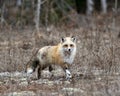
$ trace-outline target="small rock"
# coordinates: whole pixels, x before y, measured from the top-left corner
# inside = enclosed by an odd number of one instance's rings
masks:
[[[52,81],[48,81],[46,84],[49,86],[53,86],[54,84],[54,82]]]
[[[52,73],[54,76],[55,77],[59,77],[64,75],[65,74],[63,70],[60,68],[56,69],[58,70],[53,70]]]
[[[42,77],[45,78],[43,77],[47,78],[50,78],[52,75],[52,73],[47,70],[48,71],[42,71]]]
[[[65,84],[70,84],[72,82],[68,81],[64,81]]]
[[[20,81],[26,81],[28,79],[26,78],[21,78]]]
[[[71,96],[73,96],[74,93],[83,93],[84,91],[78,88],[64,88],[61,90]]]
[[[1,71],[0,76],[10,76],[10,73],[8,72],[2,72]]]
[[[20,91],[22,92],[18,92],[8,93],[7,96],[36,96],[36,94],[34,92],[30,91]]]
[[[20,85],[24,86],[28,85],[28,82],[27,81],[24,81],[19,84]]]
[[[0,84],[4,84],[4,81],[0,81]]]
[[[64,83],[62,82],[64,81],[56,80],[55,80],[54,83],[55,84],[59,85]]]
[[[75,92],[82,92],[84,91],[78,88],[63,88],[62,91]]]

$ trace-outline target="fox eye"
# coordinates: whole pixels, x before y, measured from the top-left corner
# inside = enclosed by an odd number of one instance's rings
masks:
[[[74,47],[74,45],[72,44],[70,44],[70,47]]]
[[[65,46],[64,44],[64,47],[68,47],[67,43]]]

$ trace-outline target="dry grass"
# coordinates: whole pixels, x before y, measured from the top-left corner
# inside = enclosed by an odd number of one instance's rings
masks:
[[[6,71],[10,72],[17,71],[24,71],[25,67],[25,65],[29,60],[30,58],[37,48],[41,48],[42,46],[49,45],[53,45],[58,43],[60,38],[60,37],[65,36],[73,35],[77,37],[77,55],[74,63],[71,68],[72,72],[74,75],[74,80],[73,84],[69,85],[68,83],[67,87],[69,87],[70,86],[80,88],[86,89],[87,93],[80,96],[99,96],[97,95],[100,91],[101,96],[103,91],[103,95],[105,91],[106,96],[114,96],[112,95],[108,95],[114,93],[112,87],[112,85],[115,89],[115,85],[108,80],[110,80],[109,76],[114,77],[114,76],[118,76],[120,73],[120,63],[119,65],[120,59],[120,40],[118,36],[120,30],[117,19],[119,20],[119,15],[116,19],[116,23],[112,21],[112,16],[106,17],[108,16],[97,16],[92,18],[85,17],[84,20],[84,24],[86,24],[78,28],[70,28],[62,27],[56,28],[54,27],[50,29],[52,30],[47,31],[43,28],[41,28],[39,33],[35,33],[34,30],[30,29],[18,30],[10,30],[8,33],[8,30],[2,30],[0,37],[1,41],[0,42],[0,72],[4,72]],[[61,93],[58,95],[61,96],[78,96],[78,94],[77,93],[70,95],[67,93],[63,94],[65,95],[60,95]],[[60,87],[66,87],[66,85],[59,87],[54,86],[53,90],[57,89],[58,94],[59,93]],[[103,78],[101,82],[96,81],[94,80],[101,78]],[[113,93],[108,92],[108,89],[111,89]],[[114,81],[112,77],[113,82],[117,83],[118,85],[118,81]],[[40,96],[49,96],[41,93],[42,95]],[[53,89],[49,88],[46,90],[51,90]],[[95,91],[96,89],[98,93],[93,92]],[[32,90],[38,90],[34,88],[33,88]],[[89,85],[89,82],[91,82],[91,85]],[[118,90],[120,90],[120,87],[118,87]],[[35,88],[39,88],[38,86]],[[29,88],[25,88],[23,89],[27,89]],[[14,87],[13,85],[11,88]],[[6,88],[5,85],[4,88]],[[81,80],[79,81],[76,80]],[[45,89],[40,89],[43,90]],[[38,94],[40,93],[39,91]]]

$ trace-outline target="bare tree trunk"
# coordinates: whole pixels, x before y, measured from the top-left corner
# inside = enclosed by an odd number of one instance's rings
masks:
[[[22,5],[22,0],[17,0],[16,2],[18,3],[15,5],[20,6]]]
[[[118,1],[118,0],[115,0],[115,10],[117,13]]]
[[[87,10],[86,12],[89,16],[92,12],[94,7],[94,1],[92,0],[87,0]],[[107,13],[107,0],[100,0],[101,2],[101,6],[102,12],[103,14]]]
[[[46,7],[45,12],[46,10],[45,17],[45,26],[48,27],[48,17],[49,7],[49,1],[45,2],[48,4],[46,4],[48,7]]]
[[[1,9],[1,13],[0,20],[1,26],[3,24],[7,24],[5,18],[4,19],[5,8],[5,4],[4,2]]]
[[[39,28],[40,16],[41,3],[41,0],[38,0],[37,5],[37,7],[35,19],[35,24],[37,25],[35,25],[37,32],[39,32]]]
[[[105,14],[107,13],[107,4],[106,0],[101,0],[101,3],[102,13]]]
[[[119,0],[115,0],[115,5],[113,9],[113,17],[112,28],[115,29],[116,18],[115,18],[117,14],[118,1]]]
[[[89,15],[91,14],[93,10],[93,6],[94,4],[93,0],[87,0],[87,9],[86,14]]]
[[[0,20],[2,24],[4,21],[4,16],[3,18],[4,10],[4,6],[5,8],[4,3],[2,7],[1,10],[2,8],[1,13],[1,17]]]

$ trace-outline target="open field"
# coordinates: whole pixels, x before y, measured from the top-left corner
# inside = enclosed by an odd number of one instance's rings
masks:
[[[0,74],[0,95],[3,96],[40,96],[120,96],[120,32],[120,16],[113,17],[112,15],[106,16],[98,16],[87,18],[89,17],[81,17],[81,22],[79,27],[62,26],[56,28],[52,26],[49,27],[49,31],[44,28],[40,28],[40,32],[35,32],[34,28],[16,29],[12,29],[8,28],[8,29],[1,28],[0,37]],[[52,79],[49,75],[51,74],[47,72],[47,68],[44,72],[43,70],[42,78],[39,80],[32,80],[24,73],[25,65],[30,59],[37,49],[47,45],[53,45],[58,43],[61,37],[65,36],[73,35],[77,37],[77,55],[74,63],[71,67],[71,71],[73,75],[73,79],[70,81],[66,81],[64,78],[64,73],[61,69],[56,67]],[[35,78],[35,73],[31,76]]]

